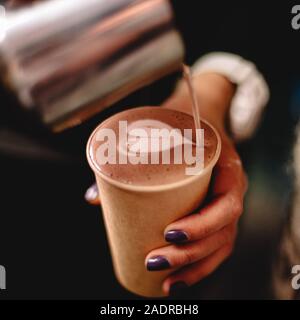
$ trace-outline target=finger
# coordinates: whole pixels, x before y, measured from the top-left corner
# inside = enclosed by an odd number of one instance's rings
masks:
[[[98,188],[96,183],[93,184],[93,185],[88,188],[85,194],[85,198],[87,202],[93,205],[98,205],[100,204],[100,200],[99,195]]]
[[[213,184],[213,200],[205,207],[200,210],[200,214],[198,213],[187,216],[168,225],[165,230],[165,240],[172,243],[180,243],[188,241],[194,241],[205,237],[221,229],[228,224],[238,219],[243,211],[243,200],[246,189],[247,182],[242,168],[240,162],[236,162],[233,166],[232,161],[228,167],[224,162],[219,165],[215,172]]]
[[[193,214],[176,221],[168,226],[165,231],[165,240],[172,243],[180,243],[188,241],[193,241],[202,239],[218,231],[237,220],[243,211],[243,198],[236,194],[231,193],[219,196],[215,199],[198,213]]]
[[[179,270],[174,273],[164,281],[163,286],[163,291],[168,294],[172,291],[172,287],[176,287],[177,284],[181,284],[181,288],[183,285],[190,286],[196,283],[206,277],[210,274],[226,259],[230,256],[233,248],[233,244],[227,244],[209,256],[191,265],[185,267]]]
[[[234,241],[236,233],[236,222],[201,240],[181,245],[172,245],[166,246],[162,248],[156,249],[149,253],[146,258],[146,266],[149,271],[157,271],[166,269],[171,268],[178,268],[195,262],[208,256],[217,250],[225,245]]]

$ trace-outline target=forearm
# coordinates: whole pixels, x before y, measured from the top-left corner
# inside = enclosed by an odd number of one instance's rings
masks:
[[[214,125],[221,135],[222,136],[226,136],[226,120],[231,100],[235,91],[235,86],[223,76],[213,73],[207,73],[194,77],[194,87],[196,91],[199,103],[200,112],[200,116]],[[192,114],[192,101],[188,91],[187,85],[181,80],[172,96],[162,105],[164,107],[181,111]]]

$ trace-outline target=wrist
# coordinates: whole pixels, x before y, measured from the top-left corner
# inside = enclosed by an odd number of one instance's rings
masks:
[[[221,75],[216,73],[207,73],[196,76],[193,80],[195,89],[199,103],[200,115],[201,117],[211,123],[219,132],[221,136],[227,136],[226,129],[226,121],[230,103],[235,91],[235,85],[231,83],[228,79]],[[184,80],[180,80],[173,94],[162,106],[191,114],[192,114],[192,101],[186,84]]]

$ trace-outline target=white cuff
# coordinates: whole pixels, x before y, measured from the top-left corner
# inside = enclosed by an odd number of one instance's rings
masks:
[[[244,59],[237,55],[223,52],[209,53],[196,61],[192,68],[194,76],[204,73],[212,72],[221,74],[226,77],[232,82],[238,85],[235,95],[232,100],[229,113],[230,129],[234,139],[237,141],[241,141],[250,138],[253,134],[258,125],[263,111],[269,99],[270,94],[268,86],[265,80],[261,74],[256,68],[254,64]]]

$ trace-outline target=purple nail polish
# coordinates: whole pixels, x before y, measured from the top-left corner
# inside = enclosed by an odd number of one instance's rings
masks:
[[[182,243],[188,240],[188,236],[187,236],[186,232],[185,232],[181,230],[169,230],[165,235],[165,239],[167,242],[176,243],[174,244]]]
[[[165,257],[161,256],[156,256],[149,258],[147,262],[147,270],[150,271],[157,271],[164,270],[170,268],[170,265],[168,261]]]

